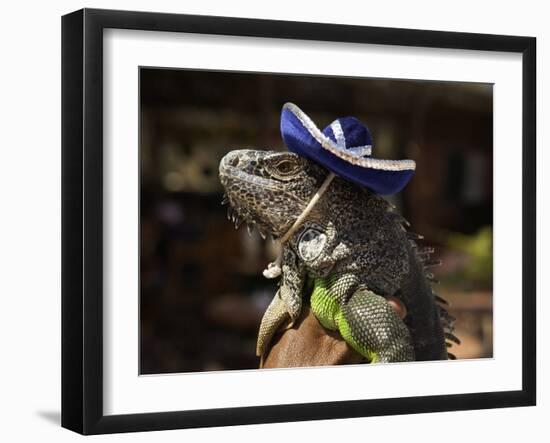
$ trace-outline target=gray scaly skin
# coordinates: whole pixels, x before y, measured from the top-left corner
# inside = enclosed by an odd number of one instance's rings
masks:
[[[447,350],[446,338],[458,342],[452,331],[452,317],[436,301],[445,302],[432,292],[429,280],[434,277],[425,269],[435,263],[429,262],[430,249],[419,249],[414,240],[420,237],[406,230],[407,223],[386,200],[368,190],[336,177],[305,221],[283,247],[282,273],[278,291],[263,317],[258,338],[257,355],[264,355],[274,334],[281,329],[290,327],[300,314],[304,296],[310,296],[312,310],[322,325],[328,329],[339,330],[345,340],[370,362],[385,362],[446,359],[454,357]],[[286,233],[322,184],[328,173],[325,169],[291,152],[239,150],[228,153],[220,163],[220,178],[233,211],[233,219],[237,226],[242,220],[257,228],[264,238],[267,232],[277,239]],[[385,300],[389,296],[397,297],[406,308],[407,314],[403,321]]]

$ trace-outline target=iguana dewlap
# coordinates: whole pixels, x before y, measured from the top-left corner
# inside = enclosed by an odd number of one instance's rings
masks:
[[[386,200],[364,188],[336,177],[303,223],[283,246],[282,271],[278,290],[262,320],[258,337],[257,354],[261,356],[265,353],[274,334],[279,330],[290,327],[299,316],[304,298],[309,300],[312,311],[325,328],[338,331],[346,342],[371,362],[385,362],[448,359],[446,337],[454,341],[450,315],[436,303],[426,272],[430,250],[420,250],[413,239],[417,237],[406,230],[407,223]],[[316,164],[293,153],[267,151],[239,150],[228,153],[220,162],[220,178],[233,211],[233,218],[237,226],[241,220],[257,228],[263,236],[270,233],[276,238],[284,236],[327,177],[328,171]],[[407,315],[403,320],[387,302],[389,296],[397,298],[406,307]]]

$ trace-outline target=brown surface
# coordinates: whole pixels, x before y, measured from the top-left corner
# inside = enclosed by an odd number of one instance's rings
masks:
[[[328,330],[322,327],[308,306],[303,308],[301,315],[294,327],[278,334],[274,339],[273,344],[268,353],[261,361],[260,368],[277,368],[332,365],[357,364],[364,360],[362,356],[350,347],[342,338],[338,332]],[[405,308],[393,297],[388,301],[402,318],[406,315]]]
[[[275,337],[273,344],[267,355],[260,364],[260,368],[277,368],[349,364],[358,363],[363,360],[362,356],[355,351],[343,340],[338,332],[325,330],[320,324],[308,307],[302,310],[302,314],[293,328],[287,330]]]

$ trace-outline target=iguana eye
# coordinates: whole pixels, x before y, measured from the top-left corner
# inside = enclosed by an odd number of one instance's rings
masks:
[[[291,174],[295,172],[297,166],[295,162],[288,160],[283,160],[276,164],[275,167],[278,173],[285,175]]]

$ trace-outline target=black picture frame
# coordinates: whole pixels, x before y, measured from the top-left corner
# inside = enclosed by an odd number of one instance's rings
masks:
[[[93,434],[339,418],[536,405],[536,319],[535,310],[536,288],[536,140],[536,38],[524,37],[325,24],[141,12],[83,9],[64,16],[62,20],[62,426],[83,434]],[[522,390],[513,391],[314,403],[118,415],[103,415],[103,345],[102,341],[103,283],[103,87],[103,30],[107,28],[292,39],[507,52],[521,54],[523,74],[522,121],[523,244],[522,315]]]

